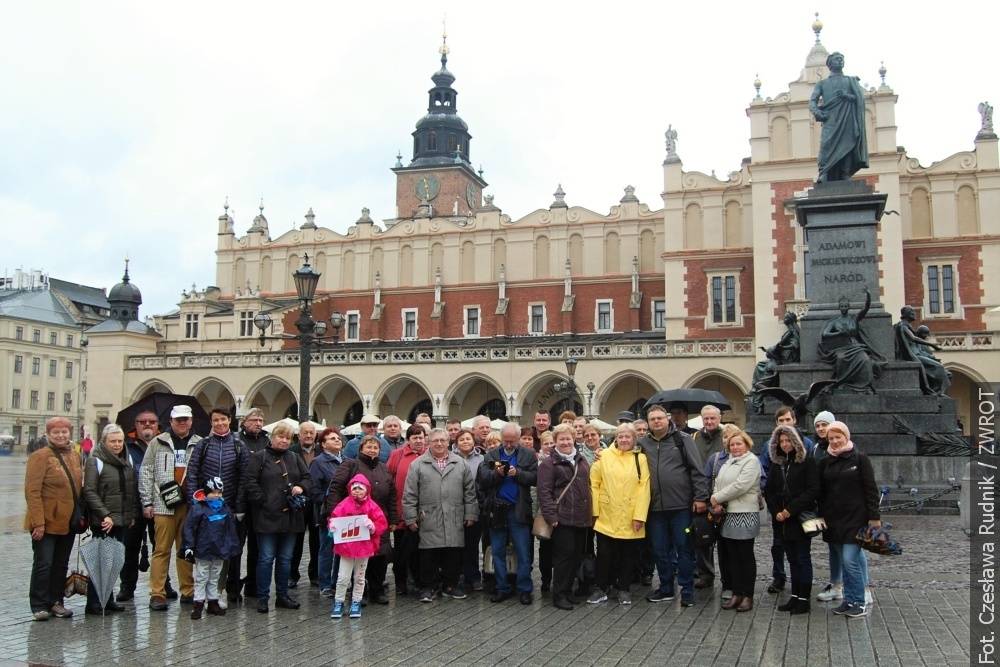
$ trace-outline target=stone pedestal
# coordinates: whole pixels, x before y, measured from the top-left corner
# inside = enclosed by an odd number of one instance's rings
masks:
[[[866,453],[877,456],[913,456],[919,453],[918,436],[925,434],[955,434],[956,408],[951,398],[923,394],[919,384],[919,363],[895,361],[893,321],[880,302],[879,262],[876,231],[885,206],[887,195],[876,193],[863,180],[818,184],[804,197],[791,200],[799,223],[804,227],[809,251],[805,258],[807,272],[806,285],[811,308],[800,320],[801,363],[778,365],[778,386],[795,398],[806,394],[812,384],[832,378],[832,367],[820,360],[818,349],[825,323],[839,315],[839,300],[847,298],[852,316],[864,306],[866,288],[872,296],[871,307],[860,325],[870,345],[886,362],[874,384],[875,394],[861,394],[837,389],[819,394],[808,406],[807,423],[800,426],[811,433],[813,414],[827,409],[851,428],[853,441]],[[770,396],[764,400],[764,414],[754,414],[748,401],[747,431],[761,447],[774,428],[774,412],[783,404]]]

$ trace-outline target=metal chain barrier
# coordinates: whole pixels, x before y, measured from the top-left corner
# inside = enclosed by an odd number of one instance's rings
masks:
[[[879,501],[879,512],[886,512],[896,511],[916,507],[919,514],[922,510],[926,502],[931,501],[958,490],[962,487],[953,479],[948,479],[950,486],[938,492],[926,497],[896,505],[886,506],[882,506],[890,491],[889,486],[884,486],[880,489],[881,493]],[[910,495],[915,496],[918,491],[916,488],[910,488]]]

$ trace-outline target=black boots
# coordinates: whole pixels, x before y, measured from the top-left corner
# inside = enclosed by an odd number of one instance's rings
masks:
[[[778,607],[778,611],[788,612],[793,615],[804,614],[809,614],[810,608],[811,584],[805,585],[793,581],[791,589],[792,594],[786,602]]]

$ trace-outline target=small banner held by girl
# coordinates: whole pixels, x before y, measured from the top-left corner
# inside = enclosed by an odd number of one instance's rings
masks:
[[[370,534],[365,519],[365,515],[353,515],[355,516],[331,517],[329,521],[329,528],[332,532],[335,544],[363,541],[370,539]]]

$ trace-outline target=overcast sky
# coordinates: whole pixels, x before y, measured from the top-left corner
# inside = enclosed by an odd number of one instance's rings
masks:
[[[426,110],[430,76],[438,66],[442,15],[447,15],[449,68],[457,78],[458,111],[471,128],[473,164],[482,166],[496,204],[515,219],[551,203],[557,183],[562,183],[569,203],[606,213],[628,183],[651,209],[661,208],[663,131],[673,123],[685,169],[728,174],[749,154],[747,108],[758,72],[764,97],[779,95],[797,78],[814,39],[810,24],[819,9],[826,49],[845,52],[848,72],[875,86],[883,59],[897,103],[898,142],[925,165],[974,146],[980,100],[1000,101],[995,49],[1000,2],[949,2],[945,4],[754,2],[669,3],[665,2],[467,2],[426,0],[394,3],[270,2],[28,2],[7,4],[0,27],[0,88],[0,224],[4,230],[0,272],[38,267],[56,277],[107,288],[119,280],[125,254],[132,258],[132,277],[144,294],[143,316],[175,308],[181,289],[214,283],[217,218],[228,195],[238,234],[246,233],[262,195],[273,238],[301,222],[306,209],[313,206],[317,224],[344,232],[366,205],[376,220],[394,217],[394,165],[397,149],[410,159],[414,124]]]

